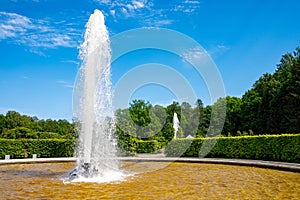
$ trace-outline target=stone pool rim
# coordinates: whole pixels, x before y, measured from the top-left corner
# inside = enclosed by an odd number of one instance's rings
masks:
[[[202,158],[182,157],[178,158],[166,157],[118,157],[118,161],[139,162],[173,162],[190,163],[217,164],[232,165],[245,166],[263,168],[279,170],[285,171],[296,172],[300,173],[300,163],[279,162],[275,161],[254,160],[244,159],[234,159],[212,158]],[[51,163],[72,162],[76,162],[76,158],[70,157],[65,157],[63,158],[36,158],[16,159],[0,160],[0,165],[23,164]]]

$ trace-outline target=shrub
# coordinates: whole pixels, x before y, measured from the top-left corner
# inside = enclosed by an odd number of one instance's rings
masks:
[[[118,154],[121,155],[134,155],[136,152],[136,147],[137,139],[129,134],[128,134],[117,127],[116,129],[117,135],[117,142]]]
[[[154,153],[161,149],[161,145],[158,141],[154,140],[142,141],[144,140],[139,140],[137,141],[136,152],[139,153]]]
[[[63,137],[60,135],[61,134],[50,132],[37,132],[38,138],[41,139],[49,139],[53,138],[52,139],[56,138],[58,139]]]
[[[10,155],[11,158],[25,158],[32,157],[32,154],[37,154],[38,157],[69,157],[73,156],[74,148],[75,144],[73,140],[57,139],[44,139],[40,140],[34,139],[28,139],[24,140],[18,139],[17,140],[13,139],[0,139],[0,158],[4,158],[6,154],[7,155]]]
[[[31,139],[37,139],[37,135],[31,129],[24,127],[18,127],[6,131],[2,133],[1,137],[3,138],[10,139],[21,139],[19,138],[26,139],[24,138]]]
[[[202,153],[207,157],[222,158],[230,158],[253,159],[268,160],[279,161],[296,162],[300,162],[300,134],[285,134],[283,135],[274,135],[252,136],[229,137],[215,138],[210,138],[204,139],[200,138],[192,139],[179,139],[171,141],[166,147],[165,152],[167,156],[174,157],[182,156],[195,157],[199,156],[200,148]],[[203,148],[204,140],[206,144],[212,142],[216,142],[213,148],[208,150],[207,155],[206,154],[204,146]],[[188,142],[190,145],[188,146]],[[187,148],[183,148],[189,146]]]
[[[174,139],[166,145],[165,150],[165,154],[170,157],[174,157],[185,156],[193,157],[192,153],[197,151],[192,151],[193,147],[191,147],[191,145],[193,142],[194,141],[194,143],[201,142],[203,141],[203,138],[199,138],[194,140],[193,139],[188,139],[183,138],[179,139]],[[190,146],[190,149],[187,153],[187,151],[189,148]],[[198,156],[198,151],[197,154]]]

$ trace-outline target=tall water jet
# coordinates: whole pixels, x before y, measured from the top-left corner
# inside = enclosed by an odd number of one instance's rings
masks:
[[[174,112],[173,119],[173,127],[175,132],[174,136],[175,140],[177,137],[177,133],[179,129],[180,125],[179,124],[179,120],[176,112]]]
[[[100,10],[96,9],[89,19],[86,25],[86,29],[84,37],[84,41],[80,47],[80,53],[79,55],[82,60],[82,65],[79,70],[73,93],[73,116],[78,125],[79,137],[79,142],[77,152],[77,166],[69,175],[70,178],[83,177],[90,178],[100,176],[105,176],[105,173],[118,172],[118,163],[116,157],[116,148],[113,141],[114,130],[115,126],[114,119],[114,114],[112,106],[111,77],[110,63],[111,61],[111,53],[109,37],[104,21],[104,17]]]

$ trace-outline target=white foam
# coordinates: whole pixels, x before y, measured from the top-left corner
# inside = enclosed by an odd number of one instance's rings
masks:
[[[66,184],[71,183],[85,182],[83,183],[117,183],[123,181],[128,177],[134,175],[132,174],[123,172],[121,171],[107,170],[102,173],[94,177],[88,177],[88,178],[81,176],[79,176],[73,180],[66,180],[62,181]]]

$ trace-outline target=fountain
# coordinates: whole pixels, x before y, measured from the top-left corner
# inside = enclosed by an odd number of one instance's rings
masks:
[[[74,179],[82,177],[87,178],[104,177],[108,174],[122,174],[118,168],[118,164],[115,153],[116,153],[115,146],[113,142],[114,126],[114,114],[112,106],[111,81],[110,65],[111,55],[110,44],[108,32],[104,23],[104,17],[100,10],[96,9],[89,19],[86,25],[86,29],[83,43],[80,47],[80,53],[79,55],[82,60],[82,65],[79,71],[75,87],[74,86],[73,114],[75,119],[78,123],[79,139],[80,137],[77,153],[77,167],[68,174],[69,179]]]
[[[250,162],[248,167],[233,166],[227,165],[190,162],[178,162],[170,163],[166,166],[163,162],[171,162],[168,158],[152,162],[148,159],[125,159],[119,164],[116,158],[113,140],[114,126],[114,117],[111,103],[110,62],[110,45],[107,31],[104,24],[104,17],[100,11],[96,10],[90,18],[86,27],[85,40],[80,49],[80,53],[83,63],[80,69],[74,89],[74,117],[77,122],[80,133],[80,142],[77,152],[78,156],[76,168],[69,173],[68,179],[79,183],[71,184],[61,181],[61,177],[74,167],[75,163],[71,162],[18,164],[0,165],[0,199],[58,199],[176,199],[300,199],[300,174],[276,170],[256,168]],[[108,184],[97,184],[85,182],[106,182],[123,179],[124,175],[123,169],[136,175],[122,182],[116,182]],[[174,113],[173,126],[176,134],[180,127],[177,113]],[[285,166],[281,163],[275,162],[276,166]],[[237,165],[230,161],[226,164]],[[247,161],[240,161],[244,166]]]
[[[174,135],[175,140],[177,137],[177,133],[179,129],[180,125],[179,124],[179,120],[176,112],[174,112],[173,121]]]

